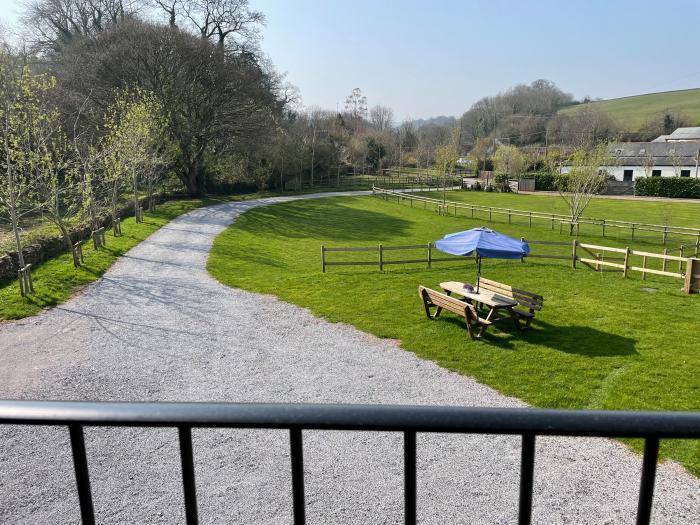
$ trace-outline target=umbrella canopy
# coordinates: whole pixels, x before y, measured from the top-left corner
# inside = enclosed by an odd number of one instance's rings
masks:
[[[529,254],[529,245],[525,242],[510,237],[490,229],[482,227],[446,235],[443,239],[436,241],[435,245],[440,251],[454,255],[468,256],[476,252],[477,260],[477,293],[479,293],[481,266],[482,257],[488,258],[511,259],[520,259]]]
[[[470,255],[475,252],[479,257],[506,259],[519,259],[529,254],[529,245],[525,242],[510,237],[490,229],[482,227],[446,235],[443,239],[436,241],[435,245],[440,251],[454,255]]]

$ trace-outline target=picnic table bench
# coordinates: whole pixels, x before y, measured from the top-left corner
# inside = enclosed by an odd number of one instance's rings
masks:
[[[465,318],[468,332],[471,339],[477,339],[482,337],[487,327],[491,325],[492,321],[480,317],[475,307],[469,303],[449,296],[443,293],[422,286],[418,286],[418,292],[423,302],[426,314],[429,319],[437,319],[443,309],[447,310],[460,316]],[[432,307],[436,308],[435,313],[430,313]]]
[[[525,327],[529,328],[536,312],[541,310],[543,305],[543,296],[482,277],[479,282],[479,297],[465,289],[465,284],[453,281],[441,283],[441,287],[445,290],[463,295],[466,299],[490,306],[492,310],[504,307],[498,304],[511,301],[509,312],[519,320],[525,320]],[[485,297],[491,299],[486,301],[480,300]]]

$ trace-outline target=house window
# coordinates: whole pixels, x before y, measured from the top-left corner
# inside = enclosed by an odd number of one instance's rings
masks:
[[[661,170],[652,170],[652,177],[660,177],[661,175]]]
[[[690,170],[681,170],[680,175],[682,177],[690,177]]]
[[[633,179],[633,170],[631,169],[627,170],[626,168],[623,173],[623,181],[626,182],[631,182]]]

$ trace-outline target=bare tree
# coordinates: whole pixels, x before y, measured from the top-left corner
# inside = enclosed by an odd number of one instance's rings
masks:
[[[646,177],[652,177],[653,169],[655,165],[655,158],[650,152],[646,152],[643,156],[641,160],[642,167]]]
[[[684,163],[684,159],[682,155],[678,151],[676,148],[671,148],[668,154],[668,158],[672,166],[676,177],[680,177],[682,167]]]
[[[110,27],[137,13],[139,6],[139,2],[135,0],[27,0],[24,4],[24,13],[22,19],[30,34],[29,38],[41,51],[49,51],[60,52],[77,37],[92,37]]]
[[[374,128],[380,131],[387,131],[393,127],[393,112],[391,108],[385,106],[377,105],[370,110],[370,122]]]
[[[573,230],[592,198],[603,190],[607,174],[603,167],[611,164],[606,144],[602,143],[593,147],[582,146],[576,149],[570,157],[570,171],[566,174],[559,173],[556,183],[557,188],[561,197],[567,204],[570,216],[569,235],[573,234]]]
[[[214,39],[221,48],[226,47],[231,51],[238,52],[249,51],[257,46],[260,28],[265,22],[265,17],[263,13],[250,8],[248,0],[151,0],[155,5],[167,14],[169,26],[176,26],[179,19],[184,27],[190,27],[203,39]]]
[[[362,93],[361,88],[354,88],[351,93],[345,100],[345,112],[349,119],[353,122],[355,131],[357,132],[360,125],[367,117],[367,98]]]

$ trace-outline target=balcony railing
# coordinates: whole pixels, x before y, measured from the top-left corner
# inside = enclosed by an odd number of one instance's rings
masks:
[[[536,435],[643,438],[645,442],[638,502],[637,524],[647,524],[650,520],[660,439],[700,439],[700,412],[630,412],[410,406],[364,405],[186,403],[146,403],[23,401],[0,401],[0,424],[66,426],[69,431],[81,516],[84,524],[93,524],[95,520],[83,431],[83,427],[169,427],[178,428],[186,520],[188,524],[197,524],[198,518],[192,435],[192,428],[234,428],[289,429],[290,437],[293,520],[296,525],[305,523],[303,430],[330,430],[400,432],[404,434],[404,488],[405,524],[415,524],[417,499],[416,433],[509,434],[522,435],[518,523],[531,524]]]

